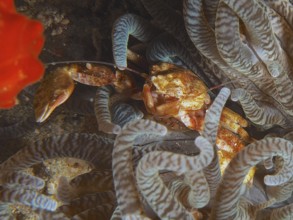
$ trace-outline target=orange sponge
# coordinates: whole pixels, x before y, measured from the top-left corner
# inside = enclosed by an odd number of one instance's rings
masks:
[[[39,80],[43,75],[44,71],[44,67],[42,63],[38,58],[44,43],[43,30],[43,26],[39,21],[32,20],[25,16],[18,13],[15,8],[13,0],[1,0],[0,3],[0,67],[0,108],[9,108],[14,106],[16,102],[16,96],[24,87]]]

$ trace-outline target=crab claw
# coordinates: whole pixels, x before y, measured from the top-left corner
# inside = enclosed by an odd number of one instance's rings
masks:
[[[54,72],[50,73],[44,80],[42,80],[40,85],[36,92],[34,99],[34,107],[35,117],[37,122],[42,122],[46,120],[50,116],[54,109],[63,103],[69,98],[73,91],[74,87],[74,82],[66,68],[57,68]]]

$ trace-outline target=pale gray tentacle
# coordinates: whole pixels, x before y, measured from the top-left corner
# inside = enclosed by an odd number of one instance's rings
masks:
[[[122,220],[122,214],[120,208],[119,210],[119,206],[116,206],[116,207],[113,213],[112,212],[111,220]]]
[[[291,220],[293,217],[293,204],[289,204],[289,205],[279,208],[273,210],[270,215],[270,220]]]
[[[207,19],[209,26],[213,29],[215,29],[215,23],[217,11],[220,0],[203,0],[204,10],[205,16]]]
[[[57,202],[55,200],[48,197],[37,192],[32,190],[22,189],[2,189],[0,192],[0,203],[17,203],[26,205],[34,208],[38,208],[50,211],[52,211],[56,210],[57,206]]]
[[[208,110],[205,116],[204,124],[204,128],[202,134],[202,136],[206,138],[212,145],[215,145],[218,131],[218,124],[220,123],[220,119],[224,106],[230,95],[230,89],[223,87],[220,92]]]
[[[293,28],[289,26],[291,25],[286,21],[286,17],[285,17],[291,9],[291,13],[293,13],[293,9],[292,5],[288,4],[286,6],[286,1],[280,0],[282,1],[273,1],[276,3],[271,4],[266,1],[259,1],[259,3],[264,9],[269,18],[272,29],[278,40],[281,46],[290,58],[292,62],[293,56]],[[291,15],[291,19],[293,18]]]
[[[210,142],[214,149],[214,157],[211,163],[205,168],[204,169],[204,173],[210,187],[211,198],[213,198],[215,195],[217,187],[221,179],[221,174],[218,157],[216,144],[216,140],[218,131],[218,127],[220,123],[220,119],[222,111],[227,100],[230,94],[230,90],[227,88],[223,88],[218,95],[211,106],[208,110],[205,116],[204,127],[204,129],[202,133],[203,137],[208,138],[206,139]]]
[[[245,199],[241,198],[238,205],[238,209],[237,214],[236,214],[234,219],[248,220],[257,219],[257,215],[259,211],[268,207],[275,203],[275,200],[269,200],[263,203],[255,205],[251,204],[250,202]]]
[[[193,58],[182,44],[169,34],[164,33],[161,34],[152,41],[150,43],[147,49],[146,55],[148,60],[152,62],[158,62],[158,61],[170,63],[181,66],[186,67],[193,71],[197,76],[205,82],[208,87],[210,87],[213,85],[209,78],[205,74],[201,69],[196,63]]]
[[[283,108],[289,115],[293,116],[293,94],[292,90],[293,86],[292,79],[293,76],[292,71],[292,67],[285,52],[280,46],[274,34],[267,15],[262,7],[254,0],[242,2],[243,1],[227,0],[223,0],[242,20],[244,23],[253,46],[258,55],[266,65],[268,70],[271,75],[278,93],[279,97],[278,101],[280,102]]]
[[[284,160],[284,165],[281,170],[274,176],[267,175],[264,179],[265,184],[270,185],[277,185],[285,182],[292,178],[293,172],[293,165],[292,158],[293,146],[291,142],[281,138],[272,138],[268,137],[259,141],[257,141],[247,146],[234,157],[226,169],[218,189],[212,211],[212,215],[211,219],[216,219],[218,220],[232,218],[240,214],[238,210],[239,200],[241,196],[241,190],[243,183],[243,181],[250,168],[254,166],[258,163],[272,156],[281,156]],[[249,210],[244,210],[249,216]],[[247,214],[241,213],[245,216]]]
[[[268,17],[260,6],[255,0],[246,1],[226,0],[222,1],[227,4],[242,20],[245,24],[248,31],[248,35],[251,36],[251,40],[254,46],[258,47],[261,51],[260,57],[266,64],[268,60],[269,61],[277,61],[279,53],[278,49],[279,49],[276,39],[273,34]]]
[[[133,14],[126,14],[117,19],[113,26],[112,31],[113,56],[116,64],[118,68],[123,69],[127,66],[127,48],[129,35],[131,35],[143,42],[147,42],[154,38],[160,31],[149,23],[149,22],[138,16]]]
[[[112,106],[111,107],[111,115],[112,121],[113,123],[118,125],[121,127],[125,126],[129,122],[142,119],[144,115],[143,112],[127,103],[117,103]]]
[[[247,118],[248,118],[254,123],[258,125],[267,126],[265,127],[270,127],[274,125],[279,125],[284,127],[288,127],[288,123],[286,119],[281,112],[276,109],[264,104],[262,105],[258,104],[251,96],[250,93],[243,89],[238,88],[232,91],[231,99],[234,101],[238,101],[240,102],[243,109]]]
[[[183,219],[192,219],[191,214],[179,203],[175,200],[169,191],[164,185],[162,180],[159,175],[159,170],[166,170],[175,171],[180,173],[184,173],[192,170],[194,172],[201,170],[209,164],[212,159],[214,154],[212,145],[203,137],[199,136],[195,141],[195,143],[201,151],[200,155],[196,156],[189,156],[167,152],[154,151],[149,153],[142,158],[139,163],[136,170],[136,176],[139,188],[153,210],[157,213],[160,218]]]
[[[135,138],[140,135],[147,134],[155,134],[163,136],[167,133],[167,128],[161,125],[149,120],[140,120],[135,122],[127,124],[116,137],[113,151],[112,155],[113,161],[112,167],[113,171],[114,184],[119,208],[121,211],[123,218],[138,217],[136,218],[143,217],[142,206],[140,201],[138,192],[136,188],[132,162],[132,149],[134,142]]]
[[[71,133],[73,134],[66,134],[58,136],[55,136],[39,140],[23,148],[16,153],[1,164],[0,165],[0,169],[6,171],[0,174],[0,179],[6,173],[13,171],[20,171],[42,162],[47,159],[57,158],[62,157],[71,157],[81,159],[89,162],[102,169],[111,169],[111,154],[113,146],[113,140],[102,137],[95,134]]]
[[[267,4],[274,10],[284,18],[289,25],[290,25],[291,29],[293,29],[293,4],[286,0],[277,0],[279,1],[271,0],[265,0],[263,1]]]
[[[237,76],[236,71],[229,68],[218,52],[216,42],[215,35],[212,29],[207,25],[207,21],[204,15],[204,11],[202,1],[188,0],[184,0],[184,16],[186,29],[189,36],[193,43],[200,52],[206,57],[214,63],[223,71],[224,71],[225,77],[233,80],[235,79],[239,79],[238,74]]]
[[[5,187],[6,188],[11,188],[19,186],[26,189],[33,189],[38,190],[42,189],[45,185],[44,179],[20,172],[12,172],[10,173],[4,174],[4,175],[0,180],[1,185]]]
[[[169,184],[170,193],[174,195],[183,205],[184,207],[189,209],[194,208],[201,208],[205,206],[209,201],[210,199],[210,195],[209,186],[207,182],[204,174],[201,170],[196,172],[190,171],[191,172],[186,172],[184,175],[184,180],[178,179],[176,179],[170,183]]]
[[[273,158],[271,157],[269,158],[265,160],[264,160],[263,164],[266,169],[272,169],[274,167]]]
[[[186,0],[184,3],[184,16],[186,29],[189,36],[193,43],[199,51],[209,59],[211,60],[221,68],[225,69],[226,64],[218,52],[216,45],[215,35],[213,31],[209,26],[204,14],[203,2],[201,1]]]
[[[160,62],[172,63],[172,64],[183,67],[183,68],[187,66],[184,62],[184,57],[189,55],[188,54],[188,53],[182,45],[174,37],[167,33],[162,33],[150,42],[149,46],[147,47],[146,56],[149,62],[154,64]]]
[[[12,213],[11,212],[9,205],[10,204],[4,203],[0,203],[0,218],[4,220],[15,220],[15,219]]]
[[[275,186],[267,186],[266,189],[267,194],[269,198],[273,199],[273,197],[276,201],[277,202],[282,202],[290,198],[292,194],[293,190],[293,178],[291,178],[288,182]]]
[[[173,36],[180,42],[182,43],[184,47],[188,50],[193,59],[207,76],[214,85],[217,85],[221,83],[221,80],[225,81],[225,78],[222,76],[226,75],[221,71],[211,62],[203,56],[199,52],[193,44],[188,36],[184,27],[184,21],[181,15],[179,14],[167,4],[161,0],[141,0],[147,10],[155,20],[158,25],[169,33]]]
[[[111,115],[110,111],[109,100],[111,95],[114,91],[112,87],[113,86],[103,86],[105,87],[100,87],[97,89],[95,98],[94,105],[95,114],[97,119],[99,130],[110,134],[117,134],[122,129],[119,125],[112,123]]]
[[[266,94],[271,94],[276,99],[278,98],[276,90],[273,86],[273,82],[270,75],[267,71],[265,66],[257,57],[254,53],[247,40],[240,39],[246,36],[240,34],[240,26],[239,19],[235,13],[224,3],[220,2],[217,14],[215,34],[216,36],[217,47],[221,55],[226,62],[233,68],[240,72],[243,76],[248,78],[262,91]],[[255,97],[259,96],[259,94],[255,94]],[[261,78],[263,80],[258,80]],[[258,98],[263,98],[262,96]]]

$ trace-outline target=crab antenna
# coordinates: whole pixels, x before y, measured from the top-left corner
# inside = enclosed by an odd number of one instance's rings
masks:
[[[210,92],[214,90],[224,86],[238,81],[239,80],[230,80],[230,81],[223,83],[220,84],[212,87],[207,90],[207,92]]]

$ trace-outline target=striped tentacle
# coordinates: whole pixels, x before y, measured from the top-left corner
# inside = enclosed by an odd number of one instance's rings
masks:
[[[129,122],[142,119],[144,115],[141,111],[134,107],[129,104],[125,103],[116,103],[111,109],[112,122],[115,124],[119,125],[121,127],[125,126]]]
[[[278,93],[279,97],[279,103],[281,104],[282,110],[283,108],[285,112],[291,116],[293,116],[293,94],[292,90],[293,86],[293,81],[288,77],[287,72],[293,76],[293,73],[288,71],[288,69],[284,69],[283,67],[280,67],[281,70],[277,70],[281,72],[279,75],[273,76],[274,84],[275,82],[275,87]],[[277,69],[279,64],[275,65],[277,66],[275,66],[271,68]],[[283,60],[287,59],[285,58],[281,59]],[[289,62],[291,61],[286,60]]]
[[[29,116],[29,117],[21,121],[8,126],[1,126],[0,129],[0,138],[2,139],[6,139],[13,138],[13,139],[21,137],[30,132],[32,132],[38,127],[38,123],[36,121],[35,123],[35,118],[33,116]]]
[[[120,209],[119,210],[119,206],[116,206],[116,207],[113,213],[112,212],[111,220],[121,220],[122,218],[122,213]]]
[[[292,157],[293,146],[291,142],[281,138],[271,138],[270,137],[254,142],[247,146],[234,157],[226,169],[221,182],[218,188],[212,211],[212,215],[211,219],[225,219],[234,218],[238,215],[246,215],[245,213],[239,213],[238,206],[244,179],[250,168],[262,161],[273,156],[281,156],[284,160],[284,165],[280,171],[275,175],[267,175],[264,179],[265,184],[270,185],[277,185],[288,181],[292,177],[293,173],[292,166],[293,168]],[[247,216],[250,210],[246,210]]]
[[[113,134],[117,134],[121,130],[120,126],[113,123],[112,123],[110,110],[109,107],[109,101],[110,97],[113,92],[113,90],[112,86],[103,86],[105,87],[101,87],[97,88],[94,104],[94,109],[98,124],[98,129],[103,132]]]
[[[255,0],[246,1],[226,0],[222,1],[227,4],[241,19],[245,24],[245,26],[248,32],[247,34],[252,37],[251,38],[252,45],[257,47],[260,51],[259,55],[262,60],[266,63],[266,61],[277,61],[279,53],[279,48],[276,39],[273,35],[272,29],[268,17],[260,6]]]
[[[82,174],[76,177],[69,182],[66,177],[60,177],[57,190],[57,198],[63,202],[67,202],[74,199],[79,197],[82,195],[86,194],[99,192],[112,190],[114,189],[112,173],[111,171],[103,170],[97,170],[95,169],[88,173]]]
[[[206,138],[214,147],[215,147],[218,130],[218,126],[220,122],[220,118],[225,104],[230,95],[230,89],[223,87],[220,92],[208,110],[205,116],[204,124],[204,128],[202,134],[202,136]]]
[[[170,183],[170,186],[169,186],[171,194],[175,195],[179,202],[180,201],[187,209],[194,208],[201,208],[203,207],[209,202],[210,196],[209,186],[207,182],[203,172],[202,171],[194,172],[190,171],[192,172],[186,172],[184,175],[184,180],[176,179]]]
[[[205,176],[209,184],[211,196],[211,198],[213,198],[221,178],[221,174],[218,157],[216,144],[216,140],[218,131],[218,126],[219,128],[221,114],[225,104],[230,94],[230,90],[227,88],[223,88],[210,107],[207,112],[205,116],[204,127],[202,134],[210,143],[213,147],[214,151],[214,156],[212,161],[204,170]]]
[[[207,25],[207,21],[204,16],[204,12],[203,5],[202,1],[188,0],[184,0],[184,16],[186,29],[191,40],[198,50],[207,58],[213,62],[226,74],[223,76],[232,80],[237,79],[244,81],[247,79],[241,78],[239,74],[234,69],[230,68],[222,58],[218,52],[216,42],[215,35],[212,29]],[[235,85],[241,81],[235,81]]]
[[[293,131],[291,131],[287,133],[282,137],[285,139],[289,140],[293,142]]]
[[[133,151],[133,161],[134,167],[136,167],[140,159],[145,155],[150,152],[155,151],[167,151],[175,153],[183,153],[189,155],[198,155],[200,150],[196,147],[194,147],[194,139],[200,135],[196,131],[192,131],[187,133],[168,131],[167,135],[163,137],[156,135],[145,135],[140,137],[135,140]]]
[[[235,13],[224,3],[220,2],[217,14],[215,34],[216,36],[217,47],[221,55],[226,62],[233,68],[234,68],[246,77],[250,79],[258,88],[266,94],[272,94],[275,99],[277,98],[277,94],[276,90],[273,86],[273,82],[270,77],[269,73],[267,72],[266,68],[253,52],[248,43],[241,39],[240,29],[239,19]],[[259,94],[255,94],[255,97],[258,98]]]
[[[58,208],[58,211],[60,211],[66,214],[66,216],[71,217],[72,217],[88,209],[91,209],[96,207],[97,206],[105,204],[112,204],[112,208],[115,204],[115,193],[110,191],[106,192],[102,192],[93,194],[85,195],[79,198],[75,199],[71,201],[67,204],[63,205]]]
[[[218,6],[220,1],[218,0],[203,0],[204,10],[205,18],[206,16],[209,26],[213,29],[215,29],[215,23],[216,17]]]
[[[248,220],[257,219],[257,216],[260,210],[264,209],[272,205],[276,201],[273,199],[274,200],[269,200],[263,203],[253,206],[250,202],[245,199],[243,199],[241,198],[238,205],[238,211],[234,219]]]
[[[14,220],[15,218],[12,213],[8,203],[0,203],[0,219],[5,220]]]
[[[221,83],[221,79],[226,79],[222,76],[226,75],[221,71],[212,63],[201,54],[199,52],[194,46],[192,42],[188,36],[184,27],[184,21],[181,15],[178,13],[162,0],[141,0],[144,6],[154,19],[159,26],[177,39],[189,52],[193,59],[207,76],[214,85]],[[205,78],[202,75],[201,78]]]
[[[223,0],[243,21],[248,32],[248,34],[254,47],[259,56],[266,65],[268,70],[271,75],[275,85],[277,91],[279,96],[279,101],[284,109],[289,115],[293,116],[293,95],[292,90],[293,86],[292,81],[292,66],[289,61],[287,56],[283,50],[280,46],[273,32],[269,19],[264,10],[255,0],[247,1],[243,2],[234,0]]]
[[[72,220],[80,220],[97,219],[110,219],[111,216],[114,209],[114,205],[110,203],[106,203],[106,204],[97,205],[96,207],[89,209],[86,210],[72,217]]]
[[[112,29],[113,56],[116,64],[118,68],[123,69],[127,66],[127,47],[129,35],[135,36],[134,37],[143,42],[147,42],[154,38],[159,32],[159,30],[153,26],[148,22],[142,18],[136,15],[132,14],[127,14],[118,18],[115,22]]]
[[[293,217],[293,204],[289,204],[289,205],[279,208],[275,209],[271,212],[270,217],[269,219],[272,220],[291,220]]]
[[[267,186],[266,189],[267,194],[269,198],[273,198],[277,201],[275,202],[281,202],[286,200],[291,197],[291,195],[293,191],[293,178],[291,178],[288,182],[275,186]]]
[[[178,139],[161,141],[157,143],[152,143],[142,146],[136,146],[133,150],[133,163],[135,167],[136,167],[140,159],[145,155],[150,152],[155,151],[166,151],[176,153],[180,153],[196,155],[200,153],[199,152],[198,148],[188,149],[190,148],[185,149],[184,145],[193,145],[194,141],[194,137],[193,139],[189,138],[191,139],[186,139],[182,140]]]
[[[265,0],[263,1],[267,4],[274,10],[283,17],[293,30],[293,7],[292,3],[291,3],[287,0],[277,0],[279,1],[271,0]]]
[[[30,207],[44,209],[49,211],[53,211],[56,210],[57,206],[57,202],[55,200],[48,197],[37,192],[32,190],[20,189],[2,189],[0,192],[0,203],[14,203],[23,204]]]
[[[121,210],[120,211],[119,206],[117,206],[113,213],[111,217],[111,220],[119,220],[123,219],[122,216],[123,216]],[[130,220],[149,220],[149,218],[144,216],[139,217],[139,218],[136,216],[129,216],[125,219]]]
[[[111,169],[111,154],[113,146],[113,140],[98,136],[95,134],[71,133],[73,134],[66,134],[42,139],[30,144],[29,146],[23,148],[16,153],[1,164],[0,165],[0,169],[7,173],[13,171],[20,171],[42,162],[47,159],[50,159],[62,157],[71,157],[81,159],[93,164],[101,169]],[[3,172],[0,176],[2,179]]]
[[[119,207],[121,211],[123,218],[134,216],[143,216],[142,211],[142,207],[139,199],[139,195],[136,188],[135,180],[133,171],[132,158],[132,150],[134,141],[136,137],[140,135],[153,134],[164,136],[167,132],[167,128],[161,125],[149,120],[141,120],[131,123],[127,124],[116,137],[113,151],[112,155],[113,161],[112,165],[114,182],[115,189]]]
[[[150,152],[141,159],[136,170],[136,176],[139,188],[141,192],[152,208],[160,218],[177,219],[192,219],[191,214],[179,203],[173,197],[169,191],[164,185],[162,180],[159,175],[159,170],[168,170],[183,173],[190,171],[195,172],[201,170],[211,162],[214,153],[212,145],[203,137],[199,136],[195,141],[196,147],[197,145],[201,152],[199,156],[188,156],[169,152],[159,151]]]
[[[289,181],[286,182],[282,184],[274,186],[266,186],[266,190],[268,197],[268,198],[277,200],[275,201],[277,202],[281,202],[286,200],[290,198],[293,191],[293,178],[290,178]],[[282,168],[284,166],[284,162],[282,158],[277,156],[278,157],[274,157],[274,173],[278,173]]]
[[[290,58],[292,62],[293,58],[293,29],[287,22],[284,14],[280,14],[279,12],[284,12],[283,6],[284,7],[285,6],[284,1],[273,1],[276,2],[272,5],[269,3],[265,4],[265,1],[259,1],[259,3],[264,9],[269,18],[272,28],[272,29],[278,40],[282,48],[287,54]],[[291,9],[291,13],[293,13],[293,7],[288,5],[288,8],[286,8],[287,13]]]
[[[152,135],[150,134],[138,137],[135,141],[134,146],[135,144],[135,148],[139,148],[137,149],[142,150],[147,146],[152,145],[154,145],[154,143],[158,143],[163,145],[164,142],[168,145],[175,147],[173,148],[181,149],[187,152],[190,151],[194,154],[199,152],[197,148],[194,148],[194,144],[193,143],[195,138],[199,136],[199,133],[196,131],[186,130],[182,132],[183,131],[174,131],[170,130],[166,135],[162,137],[157,135]],[[189,142],[191,145],[188,146]],[[177,144],[176,142],[178,142],[178,146]]]
[[[171,63],[179,66],[186,67],[186,63],[184,63],[185,59],[185,57],[188,57],[188,53],[182,45],[171,35],[167,33],[163,33],[159,35],[156,38],[151,41],[147,48],[146,55],[147,58],[150,63],[154,63],[162,62]]]
[[[288,123],[286,119],[280,111],[267,105],[259,103],[259,104],[254,100],[250,94],[250,93],[243,89],[236,89],[232,91],[231,99],[234,101],[239,101],[245,113],[246,117],[250,119],[254,124],[270,127],[274,125],[279,125],[283,127],[288,127],[287,123]]]
[[[146,53],[147,58],[150,62],[155,63],[159,61],[163,62],[172,63],[179,66],[186,67],[191,70],[197,75],[205,82],[207,86],[211,87],[213,85],[209,78],[205,75],[199,66],[195,63],[193,58],[182,44],[171,35],[167,33],[161,34],[152,41],[151,42],[148,47]]]
[[[12,173],[7,173],[0,179],[1,185],[5,187],[6,188],[14,188],[18,186],[21,186],[21,188],[30,189],[40,190],[41,189],[45,186],[45,184],[44,180],[38,177],[33,176],[22,172],[10,172]]]
[[[221,57],[217,50],[215,38],[215,34],[209,25],[204,14],[203,1],[195,1],[189,0],[184,2],[184,16],[186,29],[189,36],[193,43],[199,51],[209,59],[216,63],[221,69],[226,66],[225,62]]]
[[[269,158],[265,160],[264,160],[263,164],[266,169],[272,169],[274,167],[273,158],[271,157]]]
[[[64,104],[63,107],[66,111],[77,114],[84,115],[94,115],[94,109],[93,102],[89,100],[79,99],[76,97],[71,96]]]

